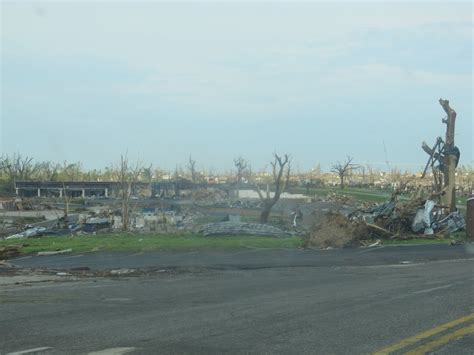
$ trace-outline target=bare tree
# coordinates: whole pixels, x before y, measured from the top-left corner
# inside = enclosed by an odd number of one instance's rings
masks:
[[[188,164],[188,168],[189,168],[193,185],[193,186],[195,185],[197,180],[197,176],[195,168],[196,161],[192,159],[192,157],[190,154]]]
[[[140,175],[142,171],[142,165],[139,160],[134,166],[130,166],[128,156],[127,154],[121,156],[120,164],[117,170],[119,186],[120,186],[119,195],[121,202],[121,206],[122,228],[124,231],[128,231],[130,227],[130,216],[131,204],[132,188],[135,183],[139,180]]]
[[[248,166],[248,162],[241,156],[238,156],[240,157],[234,159],[234,164],[237,170],[236,177],[236,181],[238,185],[242,180],[244,176],[246,170]]]
[[[39,179],[41,181],[55,181],[58,179],[58,175],[61,168],[59,164],[51,162],[52,161],[44,161],[35,164],[35,179]]]
[[[32,162],[33,158],[28,156],[24,157],[19,154],[13,154],[13,157],[5,156],[0,157],[0,171],[6,176],[8,181],[13,182],[16,180],[27,180],[31,178],[35,170],[35,166]]]
[[[152,183],[152,182],[154,178],[153,167],[151,163],[149,166],[143,168],[141,172],[141,180],[147,183]]]
[[[237,170],[236,175],[236,196],[238,199],[239,195],[239,187],[246,172],[248,167],[248,162],[241,156],[238,157],[234,159],[234,164]]]
[[[334,165],[332,166],[331,171],[337,174],[340,180],[340,188],[343,189],[344,187],[344,181],[347,176],[351,173],[351,171],[357,167],[358,166],[352,163],[353,159],[352,157],[348,156],[344,162],[338,162]]]
[[[64,217],[66,220],[69,214],[69,210],[70,202],[72,198],[72,196],[68,196],[68,187],[64,185],[66,184],[63,181],[62,185],[63,187],[60,193],[61,194],[62,194],[64,199],[65,205],[64,213]]]
[[[59,175],[60,180],[65,181],[80,181],[82,177],[83,173],[83,170],[81,162],[71,163],[66,162],[68,161],[63,161],[63,165],[61,171]]]
[[[273,153],[274,158],[271,163],[272,167],[272,173],[273,181],[275,189],[273,196],[270,195],[269,185],[267,186],[265,197],[261,190],[259,186],[255,184],[257,192],[259,196],[262,203],[262,208],[260,216],[260,223],[267,223],[271,212],[272,207],[277,203],[282,193],[286,190],[289,180],[291,168],[291,161],[290,157],[286,154],[282,157],[275,153]]]

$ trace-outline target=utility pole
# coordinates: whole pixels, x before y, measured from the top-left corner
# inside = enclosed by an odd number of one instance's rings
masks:
[[[456,153],[457,149],[454,144],[456,113],[449,105],[449,100],[439,99],[439,103],[447,114],[447,118],[441,121],[447,125],[446,130],[446,136],[444,150],[444,185],[446,189],[446,193],[444,196],[444,204],[449,207],[449,211],[452,212],[456,210],[455,185],[455,171],[458,161],[459,155]]]

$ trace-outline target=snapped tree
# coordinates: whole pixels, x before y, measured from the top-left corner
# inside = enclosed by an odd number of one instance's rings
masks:
[[[282,157],[275,153],[273,153],[274,158],[271,163],[272,169],[272,178],[275,191],[271,197],[269,185],[267,185],[265,196],[256,182],[255,186],[262,204],[260,218],[260,223],[267,223],[273,206],[277,203],[281,195],[287,188],[290,176],[291,168],[291,158],[286,154]]]
[[[331,171],[337,174],[340,180],[340,188],[343,189],[344,187],[345,178],[358,166],[352,163],[353,159],[352,157],[348,156],[344,162],[338,162],[332,166]]]

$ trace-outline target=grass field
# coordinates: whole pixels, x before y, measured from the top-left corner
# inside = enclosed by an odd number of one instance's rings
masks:
[[[347,187],[343,189],[326,187],[320,188],[310,188],[308,192],[305,187],[294,187],[289,189],[289,192],[294,193],[308,194],[309,195],[326,196],[331,193],[335,193],[352,197],[356,200],[360,201],[380,203],[389,200],[391,196],[391,192],[374,189],[360,188],[355,188]],[[456,201],[457,207],[463,211],[465,211],[467,197],[463,196],[457,196]],[[403,194],[399,196],[400,200],[409,200],[412,196]]]
[[[347,187],[343,189],[337,188],[310,188],[307,192],[306,188],[300,187],[296,187],[288,190],[293,193],[300,193],[305,194],[309,191],[308,195],[326,196],[331,193],[335,193],[350,196],[357,200],[371,202],[384,202],[388,200],[391,195],[389,192],[385,192],[372,189],[352,188]]]
[[[98,251],[176,251],[221,250],[253,249],[278,248],[293,249],[302,247],[303,241],[301,237],[295,237],[279,238],[259,236],[223,236],[205,237],[198,235],[158,235],[126,234],[106,234],[100,235],[61,237],[49,237],[9,240],[0,241],[0,246],[9,245],[23,245],[22,252],[26,254],[42,251],[51,251],[69,249],[74,253],[78,253]],[[417,238],[406,240],[383,240],[382,245],[409,245],[432,244],[449,244],[451,240],[460,241],[465,241],[466,237],[464,232],[459,232],[445,239],[435,239]]]
[[[41,251],[46,251],[71,249],[75,252],[102,251],[180,251],[205,250],[230,250],[246,248],[296,248],[301,246],[302,242],[301,238],[297,237],[279,238],[259,236],[225,236],[205,237],[198,235],[164,235],[120,234],[104,234],[104,235],[52,237],[32,238],[25,240],[8,240],[0,241],[0,246],[7,245],[24,245],[22,251],[25,253],[31,253]]]

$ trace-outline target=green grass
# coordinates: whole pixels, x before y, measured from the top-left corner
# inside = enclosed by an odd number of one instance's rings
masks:
[[[46,251],[70,249],[74,252],[105,251],[181,251],[204,250],[232,250],[246,248],[296,248],[302,246],[302,240],[298,237],[279,238],[259,236],[223,236],[205,237],[198,235],[170,235],[108,234],[106,235],[85,236],[32,238],[25,240],[8,240],[0,241],[0,246],[7,245],[24,245],[23,250],[24,253],[34,253],[40,251]]]
[[[448,244],[450,243],[450,239],[430,239],[419,237],[421,238],[416,238],[405,240],[391,240],[389,239],[381,241],[383,245],[418,245],[439,244]]]
[[[359,201],[380,203],[388,201],[391,196],[391,191],[382,191],[377,189],[359,188],[347,187],[343,189],[336,187],[323,187],[319,188],[309,188],[309,195],[325,197],[329,194],[333,193],[350,196]],[[464,211],[465,209],[467,197],[457,195],[456,199],[457,207]],[[291,187],[288,192],[306,194],[307,192],[306,187]],[[409,194],[403,194],[399,196],[400,200],[409,200],[412,196]]]
[[[381,241],[383,245],[409,245],[432,244],[449,244],[453,241],[458,242],[463,242],[467,241],[466,231],[459,231],[461,232],[456,232],[446,237],[440,236],[439,238],[433,239],[428,238],[418,237],[412,239],[404,240],[391,240],[389,239]]]
[[[309,188],[309,195],[315,195],[324,197],[331,193],[335,193],[352,197],[357,200],[361,201],[370,202],[376,202],[378,203],[387,201],[390,197],[392,193],[381,191],[374,189],[352,188],[347,187],[343,189],[337,188]],[[306,194],[307,190],[303,187],[290,188],[290,192]]]

